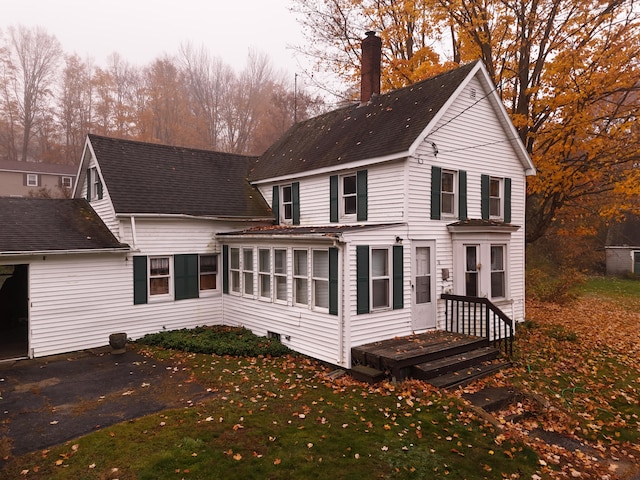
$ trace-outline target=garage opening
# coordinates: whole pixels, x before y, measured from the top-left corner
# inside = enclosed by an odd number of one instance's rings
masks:
[[[28,307],[28,265],[0,265],[0,361],[4,360],[28,357],[28,334],[29,330]]]

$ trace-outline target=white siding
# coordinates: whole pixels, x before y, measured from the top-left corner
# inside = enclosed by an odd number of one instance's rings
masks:
[[[133,305],[133,270],[131,258],[121,254],[108,255],[48,256],[43,261],[41,256],[29,263],[30,286],[30,346],[32,355],[36,357],[107,345],[110,333],[125,332],[131,339],[137,339],[145,334],[159,331],[193,327],[205,324],[218,324],[221,320],[221,293],[194,299],[137,305]]]
[[[415,156],[408,161],[410,239],[436,240],[436,266],[437,296],[454,286],[456,280],[452,275],[448,281],[441,280],[442,268],[454,272],[451,236],[446,226],[458,220],[454,217],[444,217],[440,220],[430,220],[431,166],[458,171],[464,169],[467,173],[467,208],[468,218],[481,219],[481,174],[511,178],[512,224],[520,226],[519,230],[511,234],[509,249],[509,274],[508,279],[511,298],[499,305],[509,315],[517,321],[524,320],[524,213],[526,181],[523,167],[515,153],[513,145],[516,139],[506,136],[511,133],[502,127],[488,99],[479,100],[486,95],[480,82],[473,79],[448,110],[417,150]],[[439,325],[443,324],[443,306],[438,315]],[[430,141],[437,146],[437,155],[433,146]],[[474,88],[476,93],[474,98],[471,93]]]
[[[402,160],[388,162],[367,167],[368,220],[364,222],[358,222],[355,217],[347,220],[340,220],[337,224],[372,224],[404,222],[406,213],[405,208],[404,169]],[[330,225],[330,174],[300,178],[300,226]],[[258,186],[260,191],[270,206],[272,203],[272,196],[273,184],[266,184]],[[349,169],[333,173],[337,175],[353,173],[357,171]],[[278,185],[284,185],[288,182],[283,182]]]

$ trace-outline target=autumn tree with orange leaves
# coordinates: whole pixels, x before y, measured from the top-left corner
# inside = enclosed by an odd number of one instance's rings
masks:
[[[488,68],[509,113],[538,170],[537,176],[529,179],[527,207],[527,242],[534,242],[552,229],[559,233],[568,225],[588,225],[593,218],[611,219],[630,212],[640,213],[640,143],[638,121],[640,102],[640,73],[637,58],[640,51],[640,9],[630,0],[320,0],[296,0],[294,9],[303,25],[311,45],[309,53],[348,82],[355,83],[359,72],[359,46],[365,30],[378,31],[383,41],[383,91],[421,80],[458,64],[481,58]]]

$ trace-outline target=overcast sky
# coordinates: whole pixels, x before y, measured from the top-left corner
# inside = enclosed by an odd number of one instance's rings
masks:
[[[176,54],[181,43],[191,42],[196,48],[203,45],[212,53],[239,72],[245,64],[250,47],[268,54],[275,69],[289,71],[292,75],[301,70],[290,46],[302,44],[301,29],[294,16],[289,12],[290,0],[113,0],[103,1],[81,0],[3,0],[0,9],[0,29],[5,35],[7,27],[21,25],[29,27],[41,26],[57,37],[66,53],[76,53],[84,59],[90,56],[97,65],[104,65],[109,54],[117,52],[127,61],[137,66],[146,66],[164,53]]]

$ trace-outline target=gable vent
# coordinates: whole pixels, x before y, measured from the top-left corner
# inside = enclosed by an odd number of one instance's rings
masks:
[[[470,91],[470,98],[475,99],[476,99],[477,93],[476,88],[471,88]]]

